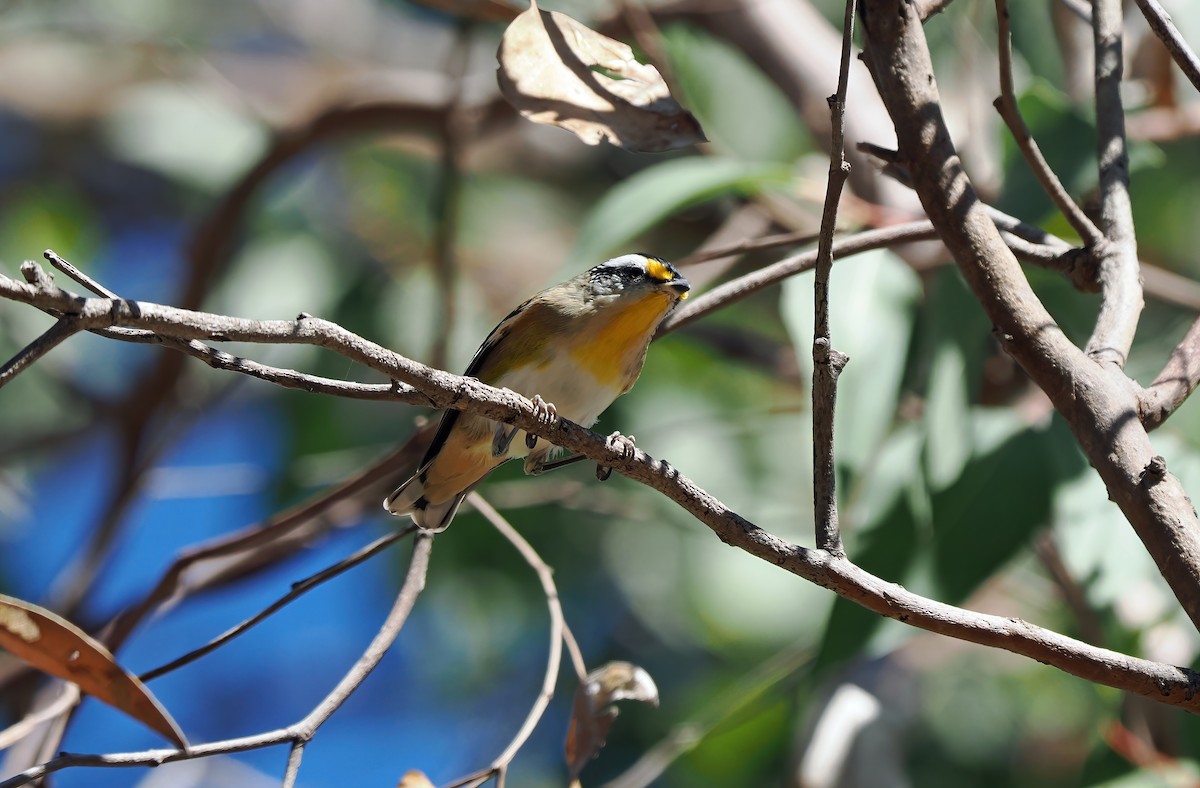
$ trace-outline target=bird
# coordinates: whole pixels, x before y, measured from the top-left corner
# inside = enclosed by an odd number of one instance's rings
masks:
[[[538,293],[517,307],[490,332],[463,373],[497,388],[507,388],[531,399],[540,419],[549,424],[558,416],[590,428],[615,399],[630,390],[640,375],[650,343],[663,319],[688,295],[692,285],[669,261],[641,253],[618,256]],[[524,458],[524,472],[533,475],[574,460],[548,461],[556,447],[523,432],[515,428],[471,413],[449,410],[442,415],[436,433],[415,474],[384,499],[384,509],[396,516],[408,515],[421,530],[438,533],[448,528],[464,498],[493,470],[510,459]],[[633,440],[613,432],[608,445],[632,454]]]

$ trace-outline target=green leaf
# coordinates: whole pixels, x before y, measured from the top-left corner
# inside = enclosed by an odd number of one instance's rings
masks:
[[[984,362],[990,351],[990,323],[955,269],[947,267],[936,273],[929,285],[926,305],[923,311],[923,346],[931,349],[922,354],[930,358],[923,416],[925,434],[924,462],[931,489],[942,489],[957,479],[974,451],[970,404],[975,401]]]
[[[663,32],[667,54],[686,103],[703,123],[706,133],[719,150],[732,152],[736,157],[748,161],[793,161],[814,148],[811,134],[800,121],[793,104],[778,86],[744,53],[723,40],[693,25],[678,23],[665,26]]]
[[[940,599],[954,604],[961,601],[1025,546],[1036,531],[1050,522],[1055,491],[1062,482],[1076,475],[1085,467],[1078,453],[1068,454],[1060,448],[1073,441],[1063,421],[1056,419],[1049,428],[1027,428],[994,443],[996,433],[1009,431],[1016,423],[1011,413],[984,416],[985,411],[976,416],[976,443],[982,447],[992,443],[972,457],[955,483],[932,495],[935,574]]]
[[[685,157],[671,160],[645,169],[616,185],[596,205],[582,223],[572,257],[572,268],[598,263],[664,220],[687,208],[726,194],[753,194],[768,188],[786,186],[792,179],[791,167],[779,164],[752,164],[734,160],[709,157]]]

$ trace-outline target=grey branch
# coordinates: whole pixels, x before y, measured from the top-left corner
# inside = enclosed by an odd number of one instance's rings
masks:
[[[1157,0],[1136,0],[1137,4],[1152,29],[1165,46],[1178,65],[1196,89],[1200,91],[1200,59],[1183,38],[1170,16]]]
[[[1166,365],[1148,388],[1141,392],[1139,407],[1140,418],[1147,429],[1153,429],[1160,425],[1190,396],[1200,383],[1200,317],[1192,325],[1184,338],[1173,351]]]
[[[1124,110],[1120,94],[1120,84],[1123,73],[1123,21],[1121,0],[1095,0],[1092,13],[1095,75],[1095,99],[1101,209],[1100,220],[1107,243],[1098,249],[1098,273],[1102,296],[1100,311],[1091,337],[1085,349],[1088,356],[1098,361],[1124,367],[1143,306],[1143,297],[1129,189],[1129,169]]]
[[[1098,364],[1072,344],[1040,302],[1001,237],[965,173],[940,110],[940,98],[921,22],[903,0],[866,0],[866,29],[871,72],[887,101],[901,144],[900,156],[930,218],[989,318],[1002,345],[1050,398],[1108,488],[1110,498],[1119,505],[1194,624],[1200,627],[1200,522],[1179,480],[1168,472],[1150,478],[1144,473],[1157,456],[1137,416],[1138,402],[1135,388],[1117,364]],[[1135,297],[1140,305],[1140,287],[1132,294],[1124,288],[1128,259],[1123,252],[1109,268],[1104,295],[1116,329],[1137,319],[1117,306],[1116,296]],[[1115,221],[1103,228],[1121,238],[1119,211],[1109,210]],[[1124,329],[1102,333],[1112,339],[1105,346],[1123,344]],[[1120,180],[1110,172],[1114,205],[1120,203]],[[1110,164],[1121,166],[1119,154]]]
[[[1019,149],[1044,190],[1089,248],[1094,248],[1103,242],[1104,236],[1070,196],[1057,176],[1049,166],[1020,113],[1017,103],[1013,81],[1012,64],[1012,43],[1007,0],[996,0],[996,11],[998,23],[1001,96],[993,103],[1010,130]]]
[[[829,317],[829,292],[833,258],[833,240],[840,198],[851,169],[844,153],[845,109],[856,4],[855,0],[846,0],[837,92],[828,99],[831,121],[830,161],[819,236],[814,281],[814,334],[812,347],[813,371],[812,401],[813,405],[814,513],[815,542],[817,547],[834,555],[844,555],[838,520],[834,450],[834,429],[837,380],[849,357],[833,349]]]

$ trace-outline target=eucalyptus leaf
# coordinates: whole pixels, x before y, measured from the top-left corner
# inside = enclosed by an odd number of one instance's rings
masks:
[[[581,226],[572,258],[574,267],[594,264],[603,260],[664,220],[687,208],[726,194],[753,194],[767,189],[786,186],[792,179],[792,168],[779,164],[753,164],[735,160],[709,157],[687,157],[667,161],[641,171],[613,187],[594,207]]]

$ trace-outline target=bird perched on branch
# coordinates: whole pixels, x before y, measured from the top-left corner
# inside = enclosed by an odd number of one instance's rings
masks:
[[[488,335],[464,373],[492,386],[507,388],[531,398],[541,417],[549,421],[558,415],[589,428],[609,405],[633,386],[640,374],[650,342],[663,318],[687,295],[691,285],[668,261],[642,254],[628,254],[607,261],[538,294],[515,309]],[[512,427],[467,412],[446,411],[416,474],[387,497],[383,507],[394,515],[409,515],[420,528],[438,533],[448,527],[463,499],[487,474],[509,459],[525,457],[525,473],[534,475],[572,460],[547,462],[555,447]],[[614,432],[609,441],[632,451],[632,441]]]

